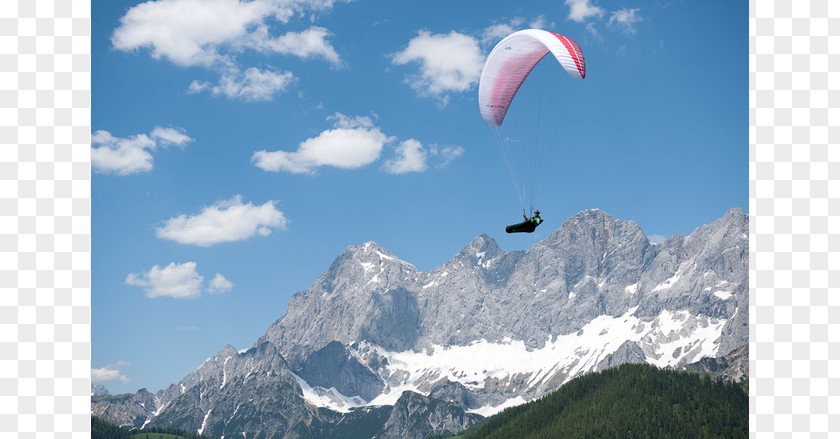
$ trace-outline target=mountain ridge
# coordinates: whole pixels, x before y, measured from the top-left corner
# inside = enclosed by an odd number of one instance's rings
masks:
[[[599,209],[583,210],[526,251],[504,252],[488,234],[479,235],[445,263],[423,273],[372,241],[346,247],[310,288],[294,294],[285,312],[250,349],[239,351],[228,345],[181,381],[154,395],[154,409],[137,416],[146,423],[233,434],[254,428],[260,418],[281,436],[310,425],[327,425],[363,407],[398,406],[405,391],[449,402],[457,410],[485,416],[544,395],[580,374],[634,361],[675,368],[702,358],[725,354],[748,341],[748,220],[742,210],[734,208],[715,221],[697,228],[688,236],[677,235],[653,245],[634,221],[617,220]],[[388,430],[405,432],[401,425]],[[448,419],[471,420],[460,415]]]

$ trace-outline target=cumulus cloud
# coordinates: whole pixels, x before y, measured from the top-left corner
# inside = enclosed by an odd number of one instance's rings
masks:
[[[339,113],[327,119],[334,121],[334,128],[323,131],[316,137],[308,139],[299,144],[298,149],[294,152],[257,150],[252,157],[252,162],[259,168],[272,172],[285,171],[295,173],[313,174],[316,167],[331,166],[346,169],[355,169],[370,164],[379,158],[383,146],[392,140],[373,124],[369,117],[359,116],[352,118]]]
[[[411,172],[422,172],[426,170],[427,166],[426,162],[428,154],[423,148],[421,143],[414,139],[409,139],[400,143],[396,150],[396,157],[385,162],[383,168],[386,172],[394,174],[401,174]]]
[[[174,262],[162,268],[158,265],[153,266],[150,270],[144,273],[130,273],[125,280],[126,285],[143,287],[147,297],[152,298],[164,296],[181,299],[188,299],[200,297],[203,277],[196,272],[196,262],[189,262],[178,264]]]
[[[155,59],[166,59],[180,66],[203,66],[207,67],[226,62],[230,54],[246,49],[296,55],[305,58],[319,56],[337,64],[340,59],[326,38],[332,36],[325,28],[314,27],[299,34],[288,33],[280,37],[273,37],[269,32],[269,22],[286,23],[293,15],[309,10],[327,10],[335,3],[331,0],[256,0],[252,1],[230,0],[151,0],[129,8],[111,38],[111,43],[116,49],[125,51],[149,49]],[[289,43],[304,43],[301,47],[291,49]]]
[[[252,162],[255,166],[270,172],[284,171],[294,173],[315,174],[316,167],[329,166],[345,169],[356,169],[370,164],[378,160],[385,145],[397,141],[396,137],[385,135],[379,127],[375,126],[371,118],[366,116],[350,117],[337,112],[326,119],[333,122],[333,128],[325,130],[317,136],[301,142],[296,151],[271,151],[261,150],[253,153]],[[443,167],[463,153],[463,148],[459,147],[438,148],[437,146],[425,147],[416,139],[408,139],[399,143],[394,150],[394,156],[386,161],[381,167],[383,171],[393,174],[399,174],[411,172],[423,172],[429,168],[429,160],[433,158],[437,160],[435,167]]]
[[[483,45],[491,47],[498,43],[501,39],[514,32],[520,30],[527,28],[542,29],[549,29],[554,27],[552,22],[548,21],[543,14],[528,22],[524,17],[515,17],[506,22],[496,23],[484,29],[480,32],[480,38]]]
[[[221,294],[229,291],[233,288],[233,284],[225,278],[220,273],[216,273],[215,277],[210,281],[209,285],[208,292],[214,294]]]
[[[553,28],[554,26],[554,22],[550,21],[543,15],[539,15],[536,19],[532,20],[529,24],[530,28],[542,29]]]
[[[150,135],[152,139],[157,139],[162,145],[176,145],[181,146],[193,140],[185,134],[183,129],[169,128],[163,128],[158,126],[153,129]]]
[[[605,13],[604,9],[596,5],[591,4],[589,0],[565,0],[565,5],[570,7],[568,18],[574,21],[583,22],[592,17],[602,17]]]
[[[128,383],[130,380],[121,373],[119,369],[112,368],[111,366],[106,366],[101,368],[91,369],[91,381],[95,383],[112,382]]]
[[[149,135],[140,134],[125,138],[116,137],[103,130],[95,131],[91,138],[91,163],[94,171],[111,174],[126,175],[151,171],[153,167],[153,158],[152,153],[160,146],[164,147],[174,145],[184,148],[188,142],[193,141],[182,128],[169,128],[155,127]]]
[[[120,24],[112,35],[111,42],[114,48],[125,51],[148,48],[155,59],[164,58],[180,66],[212,65],[222,59],[217,49],[223,45],[248,36],[248,28],[259,24],[268,10],[259,2],[242,3],[237,0],[159,0],[144,2],[130,8],[120,20]]]
[[[205,81],[193,81],[188,88],[188,93],[197,93],[208,91],[215,96],[224,96],[231,99],[246,101],[269,101],[286,90],[298,80],[290,71],[279,71],[268,69],[262,70],[252,67],[242,72],[235,68],[229,69],[222,74],[218,83],[214,85]]]
[[[328,39],[333,35],[326,28],[315,26],[300,32],[288,32],[277,37],[269,31],[287,23],[293,16],[311,12],[321,12],[332,8],[335,0],[150,0],[129,8],[111,37],[112,47],[124,51],[149,50],[153,58],[167,60],[181,67],[199,66],[218,70],[222,74],[217,86],[197,80],[190,84],[189,91],[194,92],[210,90],[216,95],[245,100],[267,100],[284,91],[293,81],[293,73],[240,67],[235,57],[246,50],[252,50],[258,53],[275,53],[294,56],[305,59],[316,58],[324,59],[336,67],[343,63]]]
[[[608,24],[617,26],[623,33],[630,35],[635,34],[636,30],[635,24],[644,21],[642,17],[638,15],[639,8],[632,9],[624,8],[620,10],[611,12],[611,15]]]
[[[340,66],[342,62],[338,54],[327,39],[333,34],[326,28],[315,26],[301,32],[289,32],[277,38],[272,38],[268,36],[266,27],[262,27],[260,31],[251,35],[251,42],[246,44],[262,51],[293,55],[303,59],[316,58],[321,58],[328,61],[335,66]]]
[[[411,40],[405,49],[392,55],[392,64],[399,65],[414,63],[420,63],[420,73],[408,76],[406,82],[420,95],[438,98],[444,106],[448,102],[448,92],[463,92],[472,88],[479,79],[484,59],[477,38],[453,31],[448,34],[433,34],[427,31],[420,31],[418,35]]]
[[[166,220],[163,226],[156,229],[156,236],[163,239],[172,240],[182,244],[188,244],[202,246],[209,246],[220,243],[244,240],[256,235],[267,236],[275,229],[286,230],[287,221],[283,213],[275,207],[274,201],[269,201],[259,206],[255,206],[251,203],[243,204],[239,194],[228,200],[224,200],[203,208],[200,212],[194,215],[181,215]]]
[[[431,161],[437,169],[444,167],[463,154],[464,150],[461,146],[452,146],[441,148],[435,145],[426,148],[418,141],[414,139],[409,139],[400,143],[395,151],[395,157],[386,161],[381,168],[387,172],[393,174],[401,174],[413,172],[425,172],[428,168]]]
[[[204,277],[199,274],[196,269],[197,264],[193,262],[177,263],[173,262],[162,268],[158,265],[153,266],[150,270],[142,273],[131,273],[126,277],[125,284],[142,287],[149,298],[168,297],[179,299],[191,299],[200,297],[203,290]],[[223,294],[233,289],[233,284],[217,272],[215,277],[210,281],[206,291],[212,294]]]
[[[503,38],[521,28],[525,21],[521,18],[517,17],[506,23],[497,23],[490,26],[481,31],[481,40],[483,44],[488,45],[486,44],[494,45]]]

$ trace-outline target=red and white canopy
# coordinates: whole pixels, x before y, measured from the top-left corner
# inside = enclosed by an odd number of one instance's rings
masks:
[[[504,38],[493,49],[484,64],[479,84],[479,104],[482,117],[491,126],[501,126],[512,100],[522,83],[539,61],[550,51],[560,64],[571,77],[583,79],[586,73],[583,53],[577,43],[570,38],[544,30],[534,29],[524,29],[516,32]]]

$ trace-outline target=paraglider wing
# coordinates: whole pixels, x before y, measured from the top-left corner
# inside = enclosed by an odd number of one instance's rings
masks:
[[[583,54],[578,44],[570,38],[547,31],[536,29],[526,29],[515,32],[501,40],[490,53],[483,68],[479,84],[479,104],[482,117],[490,126],[500,126],[515,95],[522,83],[541,59],[550,51],[568,74],[573,77],[583,79],[585,75],[585,66]]]

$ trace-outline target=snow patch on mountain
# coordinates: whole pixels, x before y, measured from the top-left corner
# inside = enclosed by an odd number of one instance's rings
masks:
[[[513,388],[514,392],[532,389],[536,392],[540,387],[559,379],[564,383],[581,374],[594,371],[599,363],[614,353],[626,342],[643,342],[647,346],[653,346],[647,361],[660,367],[673,367],[702,357],[715,355],[725,319],[711,319],[702,315],[693,315],[687,311],[676,312],[665,310],[654,318],[640,318],[634,315],[639,307],[634,307],[618,317],[602,315],[595,318],[578,331],[549,339],[541,349],[531,349],[521,340],[506,339],[495,343],[480,339],[464,346],[443,346],[434,344],[420,352],[412,350],[393,352],[369,342],[361,342],[350,349],[351,355],[362,360],[372,353],[388,361],[380,375],[387,384],[382,393],[371,401],[366,401],[358,396],[344,396],[334,388],[327,389],[310,387],[302,378],[296,376],[302,390],[304,399],[311,404],[344,413],[356,407],[393,405],[406,390],[427,395],[435,384],[447,381],[457,383],[474,392],[487,391],[489,386],[500,383],[522,382],[521,389]],[[526,402],[521,392],[497,405],[486,405],[470,412],[486,416],[497,413],[505,408]]]
[[[302,397],[310,404],[314,406],[326,408],[341,413],[348,413],[354,408],[361,407],[367,405],[367,401],[358,396],[349,397],[342,394],[336,388],[332,387],[328,389],[321,387],[312,387],[303,379],[296,374],[292,374],[300,386],[302,391]]]
[[[681,277],[682,267],[679,268],[673,276],[669,278],[663,282],[654,287],[651,291],[652,292],[669,289],[678,282]]]
[[[207,421],[210,416],[212,412],[212,408],[207,411],[207,412],[204,417],[201,427],[197,431],[199,435],[202,435],[206,427]]]
[[[713,293],[713,295],[723,300],[726,300],[730,298],[733,294],[731,292],[719,290]]]
[[[497,406],[487,405],[482,407],[478,409],[470,410],[467,412],[478,414],[485,417],[489,417],[499,413],[508,408],[513,407],[524,404],[528,402],[522,396],[518,396],[507,400],[505,402]]]

